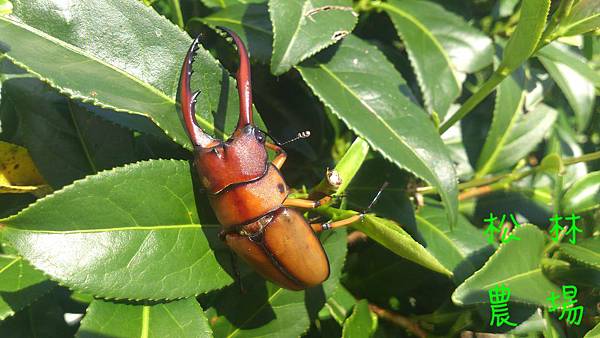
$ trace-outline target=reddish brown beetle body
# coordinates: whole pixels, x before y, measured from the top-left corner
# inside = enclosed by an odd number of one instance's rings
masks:
[[[250,79],[250,67],[245,47],[235,33],[226,30],[236,43],[240,57],[240,67],[237,74],[238,91],[240,98],[240,116],[237,128],[226,142],[214,139],[201,130],[195,120],[195,105],[197,93],[192,95],[190,87],[191,67],[198,42],[198,37],[192,44],[185,58],[181,76],[180,96],[185,124],[195,149],[194,163],[202,183],[208,192],[210,203],[219,221],[224,226],[223,237],[230,248],[264,277],[288,289],[299,290],[322,283],[329,276],[329,263],[323,247],[310,226],[301,214],[285,205],[295,205],[292,200],[288,200],[288,188],[279,170],[286,157],[285,152],[277,145],[266,143],[266,136],[253,124]],[[271,163],[268,159],[267,148],[274,150],[279,154]]]

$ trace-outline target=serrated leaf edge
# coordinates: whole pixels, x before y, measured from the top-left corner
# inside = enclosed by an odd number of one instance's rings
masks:
[[[441,53],[446,61],[448,68],[452,71],[453,77],[456,83],[457,94],[453,99],[454,102],[460,94],[462,86],[459,80],[458,71],[452,63],[450,58],[437,38],[426,29],[419,20],[410,14],[403,11],[393,6],[392,2],[387,4],[396,10],[389,9],[390,11],[394,11],[399,15],[414,23],[414,25],[424,32],[426,36],[429,36]],[[401,33],[401,28],[391,19],[397,34],[407,46],[406,51],[411,64],[415,72],[418,84],[424,99],[424,103],[430,112],[435,111],[433,104],[433,97],[428,94],[427,87],[421,75],[420,68],[416,61],[416,57],[409,45],[404,38],[404,34]],[[436,112],[439,114],[445,114],[448,112]],[[390,13],[387,14],[391,17]],[[387,13],[387,9],[383,9],[385,10]]]
[[[495,252],[491,255],[488,258],[482,267],[467,278],[458,286],[456,287],[451,296],[451,299],[453,303],[459,306],[466,306],[465,304],[455,298],[455,294],[457,289],[468,281],[476,277],[496,255],[500,252],[503,247],[510,242],[504,242],[499,244],[499,245]],[[539,233],[541,233],[545,240],[547,238],[546,234],[542,231],[536,226],[530,223],[521,224],[521,228],[528,225],[528,228],[535,229]],[[540,307],[539,304],[519,299],[511,299],[510,302],[528,305],[532,305]],[[467,305],[482,304],[487,304],[489,302],[481,301],[479,302],[474,302]],[[532,271],[539,270],[543,274],[541,266],[537,269],[531,270]]]
[[[272,74],[276,76],[282,75],[290,70],[303,61],[315,55],[321,51],[343,40],[343,38],[336,40],[330,38],[327,42],[323,44],[309,53],[306,54],[301,58],[294,64],[286,65],[282,67],[282,63],[280,62],[277,69],[274,69],[273,62],[273,58],[275,49],[276,33],[276,27],[272,18],[271,1],[269,0],[268,5],[269,18],[271,22],[273,31],[272,38],[272,56],[270,61],[271,65],[270,69]],[[358,14],[352,10],[351,12],[354,19],[352,27],[347,33],[346,36],[350,34],[354,29],[358,22]],[[308,12],[304,11],[302,12],[300,21],[296,29],[296,33],[301,25],[302,19],[306,14]],[[308,0],[304,0],[303,11],[309,1]],[[289,50],[292,44],[291,45],[291,40],[286,51],[285,56]],[[282,60],[284,59],[282,55]]]

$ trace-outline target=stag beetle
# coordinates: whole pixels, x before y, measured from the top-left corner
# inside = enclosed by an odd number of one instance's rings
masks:
[[[229,139],[224,141],[213,138],[201,129],[195,119],[195,105],[199,92],[192,93],[190,86],[194,57],[199,45],[199,35],[191,44],[183,63],[180,80],[180,100],[185,126],[194,147],[194,163],[202,184],[207,190],[209,202],[223,228],[220,236],[233,251],[265,278],[287,289],[299,290],[318,285],[328,278],[330,270],[327,256],[315,233],[357,221],[363,214],[339,221],[314,224],[310,225],[299,212],[288,207],[305,208],[315,208],[331,201],[332,196],[326,196],[317,201],[288,198],[289,189],[279,170],[288,157],[280,144],[267,142],[266,134],[253,124],[250,64],[245,46],[236,33],[226,28],[220,28],[230,36],[237,46],[239,57],[239,67],[236,76],[240,105],[239,121],[235,130]],[[269,162],[267,148],[275,152],[275,158]],[[308,134],[299,134],[300,139]]]

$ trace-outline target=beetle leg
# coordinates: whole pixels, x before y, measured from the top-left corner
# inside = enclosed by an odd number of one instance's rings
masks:
[[[284,206],[303,208],[310,209],[316,208],[323,205],[328,204],[333,198],[329,195],[328,195],[318,200],[300,199],[294,198],[290,198],[286,199],[283,203]]]
[[[365,214],[361,213],[361,214],[354,215],[348,218],[336,221],[333,222],[329,221],[325,223],[314,223],[310,225],[314,232],[319,232],[332,229],[346,226],[356,222],[362,220]]]
[[[287,155],[283,148],[275,144],[267,142],[266,144],[265,142],[265,147],[272,150],[276,152],[276,157],[273,159],[272,164],[280,170],[287,158]]]
[[[236,254],[232,251],[230,251],[230,255],[233,272],[236,280],[239,284],[241,294],[245,294],[246,292],[244,288],[236,258],[237,258]]]

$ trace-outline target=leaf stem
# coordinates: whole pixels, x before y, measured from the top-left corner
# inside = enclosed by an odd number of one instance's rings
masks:
[[[184,28],[184,23],[181,8],[179,0],[171,0],[175,14],[176,22],[178,26],[182,29]]]
[[[419,338],[423,338],[427,337],[427,333],[415,322],[408,318],[401,315],[382,308],[376,305],[369,303],[369,309],[379,317],[388,321],[405,329]]]
[[[543,170],[542,166],[539,165],[533,168],[520,172],[514,172],[481,178],[477,178],[467,182],[461,183],[458,186],[459,190],[463,190],[470,189],[459,194],[459,200],[462,200],[487,194],[498,190],[507,189],[511,183],[522,179]],[[563,159],[562,161],[565,166],[576,164],[576,163],[587,162],[600,159],[600,151],[586,154],[580,156]],[[434,187],[429,186],[417,188],[417,193],[424,194],[424,195],[437,193],[437,191]]]
[[[479,90],[468,99],[451,118],[442,124],[438,132],[442,134],[447,131],[450,127],[463,118],[468,114],[492,92],[510,73],[502,70],[504,69],[497,69],[490,77],[479,89]]]

